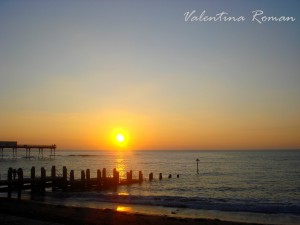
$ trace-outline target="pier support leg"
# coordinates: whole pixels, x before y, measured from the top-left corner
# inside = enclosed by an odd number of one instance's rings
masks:
[[[43,158],[43,148],[39,148],[39,153],[38,158]]]
[[[13,159],[16,159],[16,148],[11,149],[13,150]]]

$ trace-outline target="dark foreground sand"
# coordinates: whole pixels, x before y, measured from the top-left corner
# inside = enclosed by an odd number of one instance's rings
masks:
[[[57,225],[61,224],[80,225],[84,224],[89,225],[94,225],[98,224],[105,225],[194,225],[198,224],[205,225],[250,225],[250,223],[240,223],[206,219],[175,218],[166,216],[161,216],[147,215],[119,212],[108,209],[98,209],[75,207],[70,207],[45,204],[27,200],[23,200],[0,198],[0,225],[11,225],[15,224],[22,225],[28,224],[39,225],[37,224],[46,225]]]

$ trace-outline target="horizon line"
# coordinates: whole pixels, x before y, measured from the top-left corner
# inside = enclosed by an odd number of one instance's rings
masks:
[[[123,152],[130,151],[300,151],[300,147],[298,148],[271,148],[253,149],[134,149],[130,150],[126,149],[122,150],[123,149],[59,149],[57,150],[66,151],[125,151]]]

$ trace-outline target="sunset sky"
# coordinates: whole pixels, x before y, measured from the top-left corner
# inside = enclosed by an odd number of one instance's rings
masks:
[[[274,149],[300,148],[300,1],[223,0],[191,1],[176,0],[162,1],[65,1],[19,1],[9,0],[0,2],[0,140],[15,141],[26,144],[57,144],[59,149],[90,149],[109,150],[120,148],[113,139],[117,133],[123,133],[126,139],[126,149],[150,149]],[[184,13],[195,10],[198,17],[204,9],[209,17],[225,11],[231,16],[245,16],[246,22],[185,22]],[[297,19],[293,22],[267,22],[262,24],[252,21],[252,10],[263,10],[266,16],[292,16]]]

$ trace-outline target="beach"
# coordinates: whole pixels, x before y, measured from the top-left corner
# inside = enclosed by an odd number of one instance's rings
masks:
[[[142,224],[149,225],[180,225],[184,224],[189,225],[194,225],[198,224],[207,225],[254,225],[254,223],[242,223],[226,221],[222,221],[217,219],[211,219],[199,218],[195,219],[191,218],[178,218],[162,215],[148,215],[136,213],[117,212],[117,211],[110,209],[98,209],[82,207],[71,207],[41,203],[29,200],[21,200],[0,198],[0,216],[2,225],[10,224],[16,224],[20,225],[25,224],[41,224],[46,225],[65,224],[76,225],[87,224],[94,225],[98,224],[111,225],[119,225],[123,224],[130,225]]]

